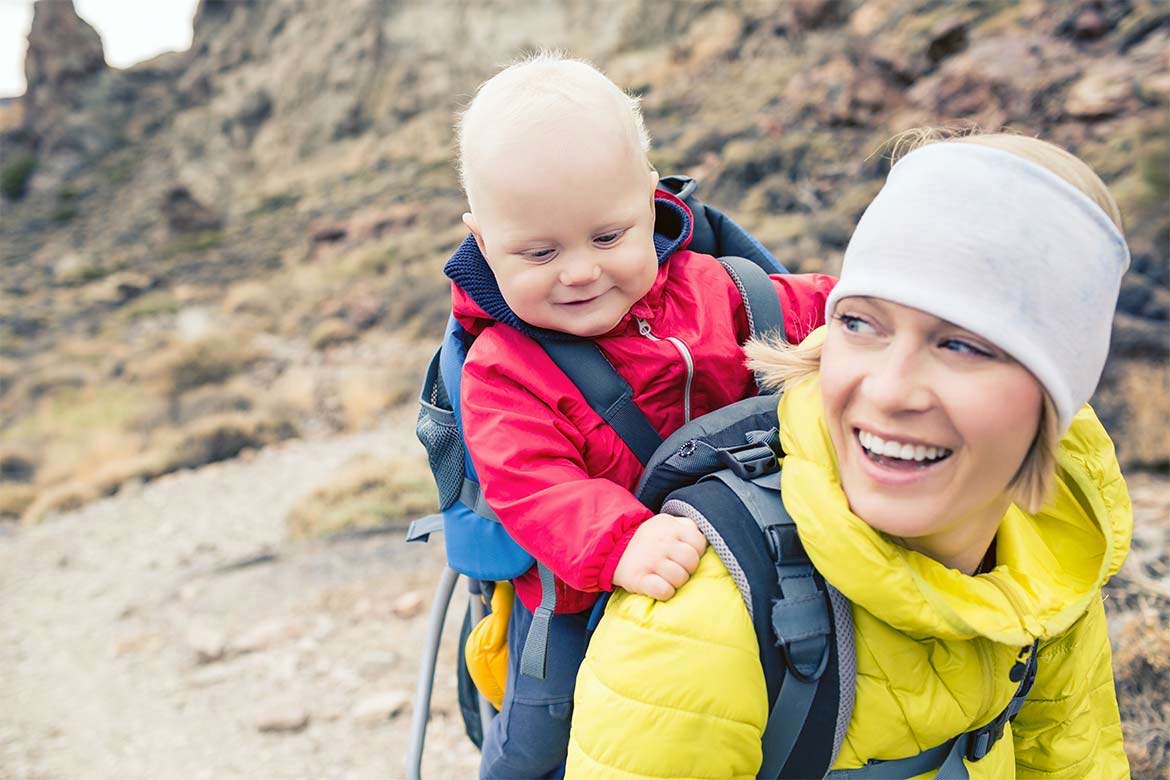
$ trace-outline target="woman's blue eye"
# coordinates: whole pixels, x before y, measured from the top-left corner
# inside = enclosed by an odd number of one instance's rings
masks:
[[[853,333],[873,332],[873,326],[861,317],[850,315],[837,315],[837,319],[839,320],[846,331]]]
[[[991,357],[991,354],[985,350],[964,341],[956,339],[948,339],[942,342],[941,346],[946,349],[959,353],[984,357]]]

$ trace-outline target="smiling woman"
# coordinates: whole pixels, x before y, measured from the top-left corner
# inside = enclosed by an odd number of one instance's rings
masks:
[[[1111,442],[1087,404],[1103,370],[1120,279],[1130,260],[1113,201],[1096,175],[1073,156],[1036,139],[992,135],[924,145],[901,159],[860,222],[847,250],[840,281],[826,303],[828,324],[796,347],[777,342],[748,345],[752,367],[785,394],[780,399],[781,495],[809,560],[828,584],[849,600],[857,668],[852,717],[831,763],[831,778],[978,777],[1127,777],[1100,588],[1125,560],[1133,517]],[[646,665],[639,658],[679,658],[677,625],[692,626],[688,658],[714,658],[714,648],[752,644],[746,624],[714,618],[746,607],[715,549],[703,558],[709,576],[691,579],[669,603],[616,593],[590,645],[578,682],[568,777],[734,776],[728,768],[760,753],[768,707],[742,708],[736,719],[681,704],[668,692],[693,689],[709,678],[712,693],[738,670],[705,668],[702,661]],[[1030,656],[1037,666],[1031,688],[1021,685]],[[1007,709],[1018,693],[1027,694],[1021,709]]]

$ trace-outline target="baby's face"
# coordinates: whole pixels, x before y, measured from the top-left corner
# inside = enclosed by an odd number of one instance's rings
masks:
[[[653,241],[655,172],[648,170],[640,155],[621,143],[605,143],[598,135],[580,127],[560,133],[545,132],[542,142],[517,144],[483,161],[475,171],[473,214],[465,217],[494,273],[504,298],[517,316],[534,326],[585,337],[599,336],[613,329],[636,302],[648,292],[657,275],[658,263]]]

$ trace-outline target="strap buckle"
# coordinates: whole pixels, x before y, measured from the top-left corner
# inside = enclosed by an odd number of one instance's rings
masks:
[[[779,469],[778,460],[775,453],[767,444],[749,442],[744,444],[726,448],[721,448],[716,451],[716,455],[719,461],[742,479],[750,480],[773,473]]]

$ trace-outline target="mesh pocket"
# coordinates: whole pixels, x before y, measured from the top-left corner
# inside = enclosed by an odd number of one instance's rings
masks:
[[[438,487],[440,510],[448,509],[459,497],[464,478],[464,448],[461,436],[452,411],[422,402],[416,427],[416,435],[427,451],[430,468]]]

